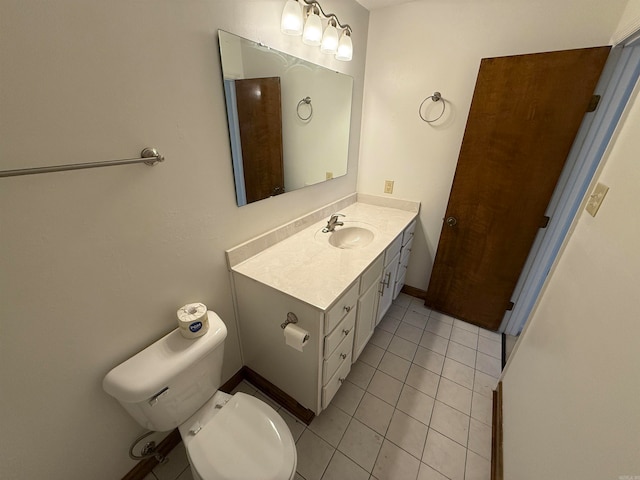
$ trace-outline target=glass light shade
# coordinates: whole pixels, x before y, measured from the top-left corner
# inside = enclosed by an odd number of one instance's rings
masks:
[[[330,24],[329,24],[325,30],[322,38],[321,47],[321,52],[328,54],[335,54],[338,49],[338,42],[339,44],[338,33],[336,27]]]
[[[302,41],[307,45],[314,46],[319,46],[321,43],[323,33],[322,32],[322,23],[320,17],[312,10],[309,14],[304,26],[303,35]]]
[[[346,30],[340,38],[337,51],[335,58],[342,61],[352,61],[353,51],[352,40]]]
[[[303,31],[303,19],[301,6],[297,0],[287,0],[281,18],[281,29],[282,33],[290,35],[301,35]]]

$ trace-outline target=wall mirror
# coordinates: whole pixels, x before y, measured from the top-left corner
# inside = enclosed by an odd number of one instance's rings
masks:
[[[237,202],[239,206],[332,179],[347,174],[347,169],[353,81],[351,77],[232,34],[218,30]]]

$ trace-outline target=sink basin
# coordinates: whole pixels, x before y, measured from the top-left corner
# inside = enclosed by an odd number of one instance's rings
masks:
[[[328,243],[337,248],[348,249],[360,248],[369,244],[374,238],[374,233],[369,229],[357,226],[349,226],[345,227],[337,227],[333,232],[329,234]]]

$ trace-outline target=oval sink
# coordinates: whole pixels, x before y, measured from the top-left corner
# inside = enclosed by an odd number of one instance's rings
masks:
[[[374,233],[370,230],[362,227],[352,226],[347,227],[337,227],[335,231],[330,234],[328,241],[331,245],[338,248],[347,249],[361,248],[369,244],[374,238]]]

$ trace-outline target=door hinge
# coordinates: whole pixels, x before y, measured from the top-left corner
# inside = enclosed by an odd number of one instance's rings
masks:
[[[597,109],[601,96],[599,95],[593,95],[591,98],[587,108],[587,112],[593,112]]]
[[[547,216],[543,216],[541,223],[539,228],[545,228],[548,226],[550,219],[551,218]]]
[[[507,306],[506,310],[508,311],[512,311],[514,307],[514,302],[512,302],[510,301]]]

